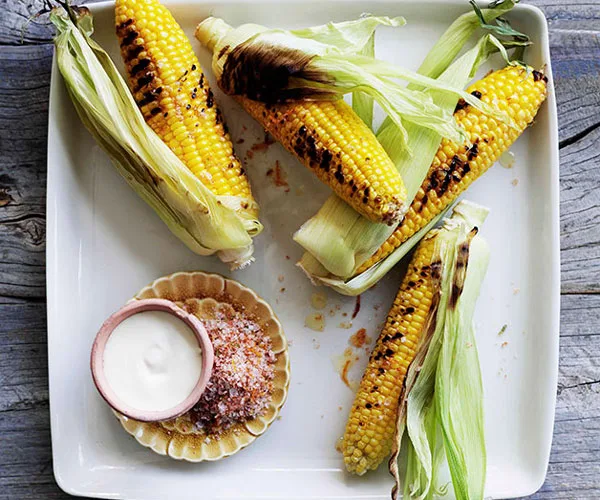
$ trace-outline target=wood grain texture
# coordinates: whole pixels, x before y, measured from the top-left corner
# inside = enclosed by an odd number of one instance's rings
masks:
[[[53,480],[48,409],[45,286],[45,196],[47,121],[49,78],[52,56],[51,29],[45,16],[35,18],[21,31],[28,19],[44,7],[44,0],[0,0],[0,436],[0,499],[67,499]],[[549,21],[551,49],[558,105],[561,167],[561,232],[562,292],[560,368],[554,439],[547,481],[533,499],[600,499],[600,270],[600,196],[598,188],[600,184],[600,0],[530,0],[543,10]]]

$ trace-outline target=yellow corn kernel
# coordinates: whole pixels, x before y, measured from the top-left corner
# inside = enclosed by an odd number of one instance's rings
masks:
[[[399,399],[407,371],[416,354],[416,349],[427,322],[439,276],[439,266],[432,262],[435,248],[435,238],[428,238],[421,243],[415,253],[389,313],[384,327],[372,352],[353,404],[348,420],[342,444],[342,450],[347,471],[360,475],[371,469],[375,469],[390,454],[396,427],[396,422]],[[366,436],[372,445],[369,450],[361,444]]]
[[[547,79],[541,72],[516,66],[508,66],[490,74],[470,87],[468,91],[496,109],[503,110],[515,121],[515,129],[460,101],[454,115],[458,124],[466,130],[471,144],[459,144],[443,139],[425,180],[419,190],[404,219],[395,231],[377,251],[374,255],[359,267],[357,274],[362,273],[387,256],[444,210],[450,204],[498,159],[533,121],[546,96]]]
[[[234,152],[232,144],[213,95],[187,37],[167,9],[156,0],[116,0],[116,27],[131,89],[135,99],[149,125],[193,173],[216,195],[239,196],[252,201],[250,186],[244,170]]]
[[[401,176],[371,131],[343,100],[329,101],[301,101],[285,104],[268,105],[242,97],[236,97],[244,108],[254,118],[289,151],[311,170],[339,196],[361,214],[371,220],[391,224],[398,223],[405,210],[406,191]]]

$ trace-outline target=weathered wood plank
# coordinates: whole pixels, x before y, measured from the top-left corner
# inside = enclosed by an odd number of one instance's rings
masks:
[[[47,121],[49,84],[52,50],[51,46],[26,46],[20,47],[0,46],[0,66],[2,73],[0,80],[0,142],[2,150],[0,157],[0,255],[0,295],[18,297],[45,297],[45,208]]]
[[[597,227],[600,220],[600,193],[598,189],[600,182],[600,127],[576,142],[561,150],[561,230],[562,290],[566,293],[600,292],[600,284],[597,277],[600,270],[600,232]]]

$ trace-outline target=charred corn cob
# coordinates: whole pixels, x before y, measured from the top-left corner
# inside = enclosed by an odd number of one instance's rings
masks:
[[[236,98],[248,113],[252,116],[289,151],[311,170],[339,196],[361,214],[371,220],[391,224],[398,222],[405,210],[404,205],[406,193],[401,176],[371,131],[343,100],[310,102],[302,101],[285,104],[268,105],[242,97]]]
[[[430,238],[423,241],[416,251],[389,313],[384,327],[371,354],[369,362],[362,379],[350,413],[342,443],[342,450],[345,464],[348,471],[361,475],[370,469],[375,469],[390,453],[395,432],[398,403],[403,384],[409,365],[413,361],[433,303],[433,298],[439,277],[440,267],[439,263],[434,262],[435,238]]]
[[[214,97],[188,39],[168,10],[156,0],[116,0],[116,29],[132,92],[136,101],[149,125],[205,186],[217,195],[237,196],[252,201],[250,186],[244,170],[235,154],[220,112],[215,102]],[[251,211],[255,211],[256,203],[244,203],[241,207],[249,206]]]
[[[468,91],[485,102],[508,114],[514,121],[516,127],[512,128],[460,101],[454,115],[457,122],[467,131],[471,144],[459,144],[443,139],[425,180],[420,188],[403,221],[372,257],[357,270],[358,275],[386,257],[448,206],[498,159],[533,121],[538,110],[545,99],[547,79],[541,72],[521,67],[508,66],[490,74],[470,87]]]

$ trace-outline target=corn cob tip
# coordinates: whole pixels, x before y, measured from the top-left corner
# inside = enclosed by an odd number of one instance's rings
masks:
[[[547,94],[547,78],[543,68],[539,70],[528,67],[509,65],[499,70],[493,71],[482,79],[472,84],[467,91],[498,110],[505,113],[513,120],[515,127],[508,126],[472,107],[462,99],[458,102],[454,114],[455,121],[467,132],[469,140],[462,144],[443,139],[426,177],[402,222],[375,254],[359,267],[356,274],[361,274],[386,257],[439,214],[479,177],[492,166],[502,153],[506,151],[527,127],[531,125]]]

